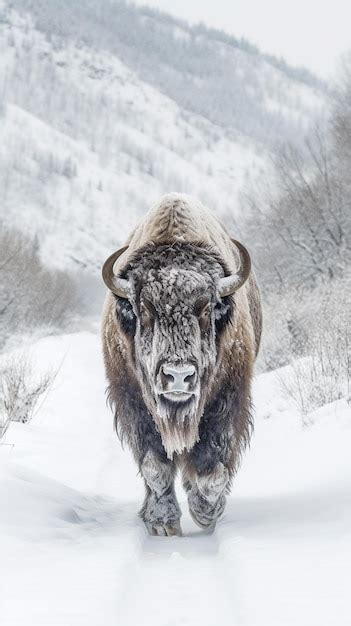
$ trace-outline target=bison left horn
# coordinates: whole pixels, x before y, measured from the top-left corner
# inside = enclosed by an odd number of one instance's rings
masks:
[[[128,280],[120,278],[114,274],[114,265],[117,259],[127,250],[128,246],[126,246],[118,250],[108,257],[103,266],[102,271],[102,276],[105,283],[108,288],[116,295],[122,298],[126,299],[130,299],[132,292],[131,284]]]
[[[251,261],[249,253],[245,247],[238,241],[231,239],[231,240],[239,251],[240,259],[240,267],[237,273],[232,275],[221,278],[219,282],[218,288],[220,297],[228,296],[232,294],[236,291],[245,283],[248,278],[250,274],[251,268]]]

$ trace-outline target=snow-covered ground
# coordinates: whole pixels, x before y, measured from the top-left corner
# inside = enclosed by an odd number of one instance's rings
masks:
[[[105,383],[98,336],[89,332],[41,340],[33,349],[38,364],[61,366],[51,391],[30,425],[12,424],[0,446],[0,621],[2,626],[144,625],[163,626],[243,626],[349,626],[351,619],[349,588],[351,565],[351,418],[347,407],[341,402],[323,408],[311,416],[315,424],[304,429],[295,409],[281,395],[275,373],[260,375],[255,382],[256,429],[251,448],[246,454],[224,516],[212,535],[200,530],[191,521],[179,486],[183,512],[184,538],[149,538],[137,514],[144,492],[129,451],[123,451],[112,430],[112,417],[105,405],[104,392]]]

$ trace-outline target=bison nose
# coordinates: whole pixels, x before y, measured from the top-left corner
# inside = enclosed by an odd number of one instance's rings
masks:
[[[168,364],[164,364],[161,368],[161,381],[164,390],[175,393],[177,392],[181,393],[188,392],[195,382],[196,372],[194,365],[178,366]]]

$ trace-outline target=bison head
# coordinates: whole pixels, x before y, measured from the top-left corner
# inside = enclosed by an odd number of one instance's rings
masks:
[[[241,266],[237,274],[230,274],[222,260],[210,247],[199,244],[177,242],[170,244],[149,244],[136,251],[118,276],[114,274],[113,267],[116,260],[126,249],[119,250],[108,258],[103,269],[103,277],[110,290],[115,294],[117,319],[129,342],[130,357],[146,404],[160,433],[163,445],[169,457],[186,449],[190,450],[198,439],[198,426],[216,369],[219,337],[223,329],[232,318],[233,302],[229,297],[245,282],[250,272],[250,257],[245,248],[235,241],[241,260]]]

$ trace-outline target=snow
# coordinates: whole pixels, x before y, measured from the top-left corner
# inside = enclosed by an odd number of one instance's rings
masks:
[[[114,54],[55,36],[47,37],[35,27],[33,19],[24,12],[11,9],[11,3],[0,0],[0,204],[0,220],[38,238],[43,260],[62,269],[87,268],[89,272],[97,274],[106,255],[121,245],[142,214],[164,193],[175,190],[196,196],[226,220],[243,216],[240,195],[246,182],[258,180],[270,164],[270,149],[239,124],[236,130],[219,126],[179,105],[134,72]],[[295,137],[295,124],[305,130],[327,105],[325,96],[307,85],[298,83],[262,60],[258,65],[252,56],[237,50],[237,72],[255,78],[254,83],[262,94],[262,110],[276,112],[279,125],[293,126],[291,132]],[[245,98],[242,104],[242,117],[247,116]]]
[[[66,42],[58,49],[35,28],[31,20],[13,11],[0,0],[7,22],[0,23],[0,89],[5,108],[0,114],[0,217],[4,222],[38,238],[42,257],[47,264],[63,268],[87,267],[93,272],[99,272],[102,259],[123,242],[138,219],[162,194],[172,189],[182,190],[200,197],[216,210],[228,210],[237,205],[236,196],[248,171],[255,173],[267,160],[258,154],[255,141],[238,132],[233,139],[226,131],[195,115],[187,113],[169,98],[139,78],[114,55]],[[70,176],[64,174],[66,161],[72,165],[74,173]],[[29,95],[26,72],[33,85]],[[53,82],[48,89],[48,74]]]
[[[162,538],[149,537],[137,515],[143,496],[142,484],[129,450],[123,451],[112,430],[112,417],[104,402],[104,377],[99,339],[94,333],[85,333],[42,339],[32,348],[39,367],[60,367],[52,389],[31,424],[11,424],[0,446],[0,597],[2,626],[61,626],[110,624],[168,626],[228,626],[322,626],[350,624],[349,577],[351,562],[351,464],[350,460],[351,424],[348,405],[340,401],[313,413],[312,425],[304,428],[296,410],[282,395],[275,372],[261,375],[255,381],[256,428],[251,449],[246,453],[224,516],[212,535],[197,528],[188,515],[179,484],[178,489],[182,508],[184,537]]]

